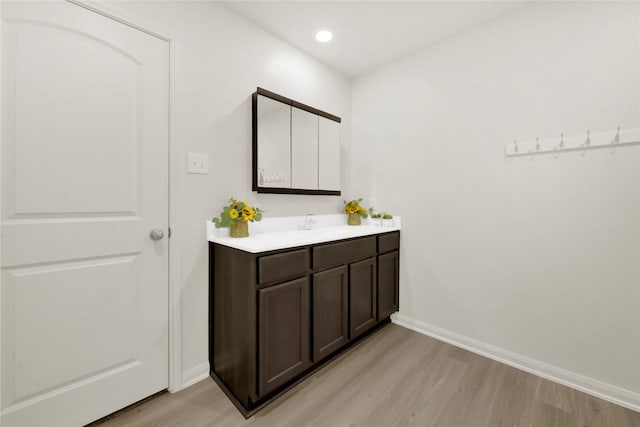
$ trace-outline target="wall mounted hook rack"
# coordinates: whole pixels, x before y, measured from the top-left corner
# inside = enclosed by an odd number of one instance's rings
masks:
[[[640,144],[640,128],[626,129],[617,126],[617,130],[610,131],[596,132],[587,131],[586,140],[584,134],[580,135],[567,136],[561,133],[560,137],[541,138],[537,137],[532,141],[518,142],[517,140],[505,146],[505,157],[538,155],[550,153],[556,153],[566,151],[582,151],[603,148],[608,148],[626,145]]]

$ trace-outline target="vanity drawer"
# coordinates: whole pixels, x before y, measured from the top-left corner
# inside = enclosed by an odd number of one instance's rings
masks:
[[[309,266],[308,253],[308,249],[301,249],[258,258],[258,280],[259,284],[263,284],[273,282],[280,281],[306,275]]]
[[[378,237],[378,253],[384,253],[399,249],[399,245],[400,233],[398,232],[382,235]]]
[[[376,254],[376,236],[336,243],[329,244],[313,247],[313,268],[316,269],[348,263],[355,260],[365,258]]]

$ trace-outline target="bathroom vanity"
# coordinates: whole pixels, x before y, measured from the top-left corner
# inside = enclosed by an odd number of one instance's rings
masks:
[[[390,315],[399,308],[399,252],[400,234],[399,225],[392,229],[368,226],[352,227],[341,225],[310,230],[288,230],[256,234],[242,240],[209,234],[209,354],[211,375],[244,416],[248,417],[370,332],[388,322]]]

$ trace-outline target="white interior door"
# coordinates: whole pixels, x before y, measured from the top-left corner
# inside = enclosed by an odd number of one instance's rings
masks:
[[[169,43],[74,4],[63,2],[2,2],[2,37],[1,252],[1,422],[3,426],[72,426],[86,423],[168,387],[168,239],[150,240],[150,229],[168,231],[168,135]]]

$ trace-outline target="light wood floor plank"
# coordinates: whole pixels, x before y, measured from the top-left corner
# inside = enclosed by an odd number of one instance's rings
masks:
[[[517,427],[640,427],[640,414],[564,386],[549,381],[392,324],[383,328],[318,371],[250,419],[246,421],[212,380],[207,379],[177,394],[164,394],[94,424],[101,427],[240,426],[262,427],[277,426],[350,426]]]

